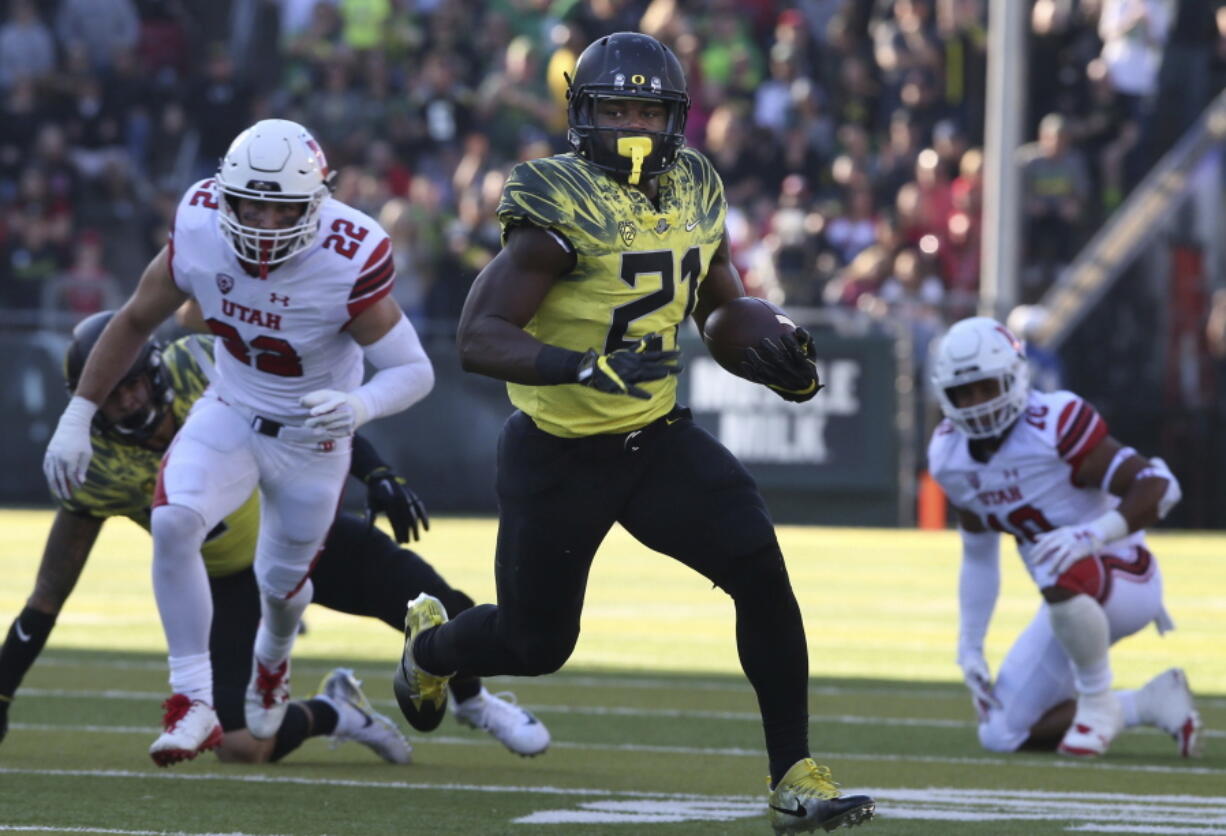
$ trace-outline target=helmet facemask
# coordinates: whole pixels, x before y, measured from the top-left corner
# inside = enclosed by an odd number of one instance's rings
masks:
[[[689,106],[688,96],[654,91],[652,95],[632,94],[601,86],[592,85],[573,92],[570,99],[568,139],[579,155],[598,167],[625,179],[633,185],[666,172],[676,164],[678,154],[685,144],[684,132]],[[665,127],[659,131],[629,129],[623,126],[598,126],[596,112],[599,101],[636,100],[658,103],[666,110]],[[646,137],[650,142],[650,148],[638,161],[626,146],[632,144],[618,141],[632,137]]]
[[[1012,371],[977,379],[996,381],[998,394],[994,397],[981,403],[963,407],[957,406],[953,393],[957,388],[977,381],[967,380],[954,386],[940,389],[939,396],[943,413],[952,422],[968,437],[974,439],[992,438],[1003,435],[1017,419],[1027,402],[1028,376],[1023,365],[1021,374]]]
[[[238,258],[251,264],[270,267],[282,263],[311,244],[318,231],[320,208],[328,192],[325,185],[311,195],[289,195],[227,186],[223,184],[220,188],[221,194],[219,218],[223,235]],[[301,213],[296,223],[290,227],[278,229],[264,229],[243,224],[238,214],[238,202],[240,198],[283,204],[293,204],[301,207]]]

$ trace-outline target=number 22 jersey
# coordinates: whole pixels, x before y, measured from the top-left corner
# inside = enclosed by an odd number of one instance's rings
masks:
[[[1048,585],[1047,568],[1033,566],[1036,535],[1058,527],[1087,523],[1118,505],[1119,499],[1096,485],[1078,486],[1072,481],[1085,458],[1108,434],[1107,424],[1091,405],[1069,391],[1046,393],[1031,391],[1026,407],[1001,446],[985,464],[977,461],[970,455],[968,439],[948,419],[939,424],[928,447],[929,470],[955,506],[978,517],[987,528],[1014,535],[1028,572],[1041,586]],[[1132,559],[1135,547],[1144,543],[1144,533],[1139,531],[1107,545],[1103,552]]]
[[[189,188],[180,202],[171,227],[167,262],[175,284],[198,301],[206,323],[224,349],[215,351],[219,396],[252,412],[287,423],[301,424],[308,412],[298,403],[302,395],[318,389],[353,390],[362,382],[363,370],[362,348],[345,332],[354,317],[389,293],[395,280],[390,239],[372,218],[334,199],[325,198],[319,213],[320,230],[311,244],[261,277],[247,272],[224,238],[217,218],[222,194],[211,178]]]

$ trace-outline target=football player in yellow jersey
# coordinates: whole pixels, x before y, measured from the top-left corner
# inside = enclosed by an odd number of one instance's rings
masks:
[[[24,675],[34,663],[81,572],[106,518],[125,515],[147,530],[161,456],[209,381],[187,342],[196,339],[211,354],[212,336],[179,340],[164,349],[147,342],[132,368],[94,416],[93,453],[86,481],[59,508],[49,534],[33,592],[11,627],[0,651],[0,740],[7,729],[7,710]],[[251,649],[260,615],[258,589],[252,567],[260,512],[256,493],[210,533],[202,549],[215,611],[209,644],[215,669],[214,702],[224,732],[218,753],[222,760],[248,762],[278,761],[310,736],[323,735],[361,742],[392,763],[408,763],[411,748],[393,722],[373,710],[349,669],[339,668],[327,676],[317,697],[292,703],[274,737],[259,741],[246,730],[243,703],[251,668]],[[361,436],[355,436],[351,474],[365,482],[370,519],[339,513],[312,572],[316,603],[341,612],[380,618],[398,631],[403,623],[404,601],[425,590],[462,610],[473,605],[469,596],[452,588],[419,556],[371,525],[377,512],[386,513],[399,543],[418,537],[429,521],[419,500]],[[519,755],[539,755],[549,744],[548,729],[526,710],[487,691],[474,676],[451,687],[460,721],[486,730]],[[106,312],[85,319],[75,330],[64,364],[70,390],[74,388],[88,353],[113,314]]]
[[[734,599],[739,658],[760,702],[769,766],[768,822],[780,833],[849,826],[871,819],[875,802],[866,796],[840,796],[827,770],[811,760],[807,737],[807,649],[801,616],[765,503],[747,470],[676,403],[677,331],[690,316],[701,329],[713,309],[745,292],[729,257],[722,183],[706,157],[683,146],[688,101],[682,68],[673,53],[651,36],[620,32],[598,40],[580,55],[569,89],[569,138],[575,152],[519,164],[510,174],[499,209],[505,247],[477,278],[465,304],[457,336],[464,369],[505,380],[516,411],[503,429],[498,451],[499,530],[496,565],[498,605],[478,606],[447,622],[446,606],[424,595],[409,604],[404,654],[394,679],[401,708],[415,729],[430,729],[442,719],[448,675],[539,675],[559,670],[576,646],[589,564],[615,521],[644,543],[700,572]],[[800,328],[787,338],[759,343],[749,375],[791,401],[805,401],[819,390],[811,339]]]

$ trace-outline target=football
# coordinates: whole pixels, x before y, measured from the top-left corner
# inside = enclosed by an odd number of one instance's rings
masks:
[[[731,300],[716,308],[706,320],[703,337],[711,356],[726,370],[739,375],[745,349],[755,345],[765,338],[777,337],[794,330],[796,326],[783,310],[764,299],[746,296]]]

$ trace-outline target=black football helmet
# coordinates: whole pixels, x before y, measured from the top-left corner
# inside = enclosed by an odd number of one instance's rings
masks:
[[[146,342],[121,384],[143,375],[148,382],[150,390],[149,408],[134,413],[117,422],[110,422],[99,409],[92,420],[95,430],[127,443],[138,444],[150,439],[175,396],[162,360],[162,345],[151,340]],[[65,354],[64,373],[67,387],[70,394],[76,389],[89,354],[114,315],[115,311],[103,311],[94,314],[81,321],[73,330],[71,342]]]
[[[626,132],[622,129],[596,127],[594,105],[598,99],[646,99],[661,101],[668,110],[667,126],[663,132],[642,132],[652,140],[652,151],[643,159],[641,177],[653,177],[672,169],[685,142],[684,131],[690,104],[683,68],[673,52],[653,37],[636,32],[619,32],[600,38],[585,49],[578,59],[573,77],[568,77],[568,140],[577,154],[602,169],[624,177],[632,171],[632,161],[615,150],[615,134]]]

